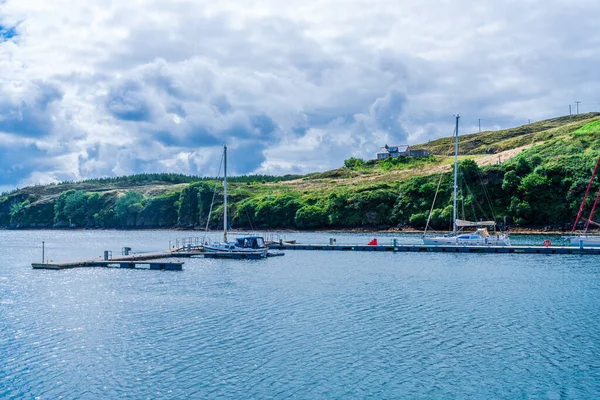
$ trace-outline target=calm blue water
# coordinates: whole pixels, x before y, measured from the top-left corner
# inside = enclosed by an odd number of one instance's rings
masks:
[[[167,250],[170,240],[194,234],[168,231],[123,232],[107,231],[0,231],[0,398],[80,399],[285,398],[310,399],[335,398],[498,398],[583,399],[600,398],[600,260],[594,256],[329,252],[288,251],[285,257],[252,261],[185,259],[184,272],[146,271],[92,268],[57,271],[31,270],[30,263],[41,261],[41,240],[46,241],[47,259],[61,260],[101,256],[104,249],[119,253],[122,246],[132,246],[134,251]],[[374,234],[286,233],[302,242],[327,242],[329,237],[337,237],[339,243],[367,243]],[[397,238],[404,242],[415,241],[418,236],[377,235],[382,242]],[[543,237],[514,238],[514,243],[541,242]]]

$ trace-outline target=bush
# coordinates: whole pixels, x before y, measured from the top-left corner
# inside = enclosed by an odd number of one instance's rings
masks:
[[[363,159],[359,158],[352,157],[344,161],[344,165],[346,168],[353,169],[359,168],[365,165],[365,161]]]
[[[410,225],[414,227],[423,228],[425,227],[427,220],[427,214],[425,213],[417,213],[410,216],[409,221]]]

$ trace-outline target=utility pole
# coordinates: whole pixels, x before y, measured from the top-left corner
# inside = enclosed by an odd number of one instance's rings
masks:
[[[579,103],[581,103],[581,101],[575,101],[577,107],[576,109],[576,113],[579,114]]]
[[[570,123],[572,122],[572,118],[571,105],[569,105],[569,109]]]
[[[479,127],[479,133],[481,133],[481,119],[478,119]]]

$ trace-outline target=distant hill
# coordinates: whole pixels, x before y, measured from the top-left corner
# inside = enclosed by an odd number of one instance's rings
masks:
[[[438,229],[449,228],[451,220],[451,174],[439,175],[452,169],[453,137],[446,137],[413,147],[430,150],[432,156],[366,161],[354,158],[346,160],[343,167],[330,171],[299,176],[243,176],[230,178],[230,222],[233,228],[257,229],[386,228],[401,226],[424,227],[439,183],[440,190],[431,214],[431,224]],[[461,187],[460,206],[465,218],[506,220],[508,225],[562,229],[572,223],[596,159],[600,154],[600,113],[574,115],[571,122],[564,116],[505,130],[460,135]],[[0,195],[0,228],[115,228],[119,229],[170,228],[197,229],[206,225],[211,204],[215,198],[209,226],[216,228],[222,225],[221,183],[213,178],[168,174],[142,174],[125,177],[105,178],[25,188]]]

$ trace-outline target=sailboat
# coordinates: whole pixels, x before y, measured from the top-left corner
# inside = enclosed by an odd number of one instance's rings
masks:
[[[581,216],[582,215],[590,189],[597,171],[600,164],[600,157],[599,157],[589,182],[583,199],[579,209],[578,214],[572,228],[571,235],[563,238],[569,240],[571,245],[582,247],[586,246],[591,247],[596,247],[600,246],[600,235],[591,235],[587,233],[590,225],[600,226],[600,224],[592,220],[600,195],[600,189],[598,192],[591,211],[587,219]],[[575,231],[580,220],[586,223],[585,228],[582,234],[576,234]]]
[[[225,144],[223,147],[224,173],[223,186],[224,188],[223,223],[223,241],[204,245],[205,252],[210,253],[217,253],[223,257],[233,257],[243,253],[254,258],[262,258],[267,257],[268,248],[263,237],[259,236],[248,236],[237,238],[232,242],[228,241],[228,217],[227,194],[227,147]]]
[[[455,141],[454,164],[453,210],[453,229],[452,233],[448,235],[428,237],[424,235],[423,240],[424,245],[453,245],[476,246],[511,246],[510,240],[507,234],[498,232],[490,233],[487,229],[493,227],[495,231],[496,221],[482,221],[474,222],[457,219],[457,193],[458,151],[458,131],[460,115],[456,115]],[[463,232],[464,227],[475,227],[475,232]]]

